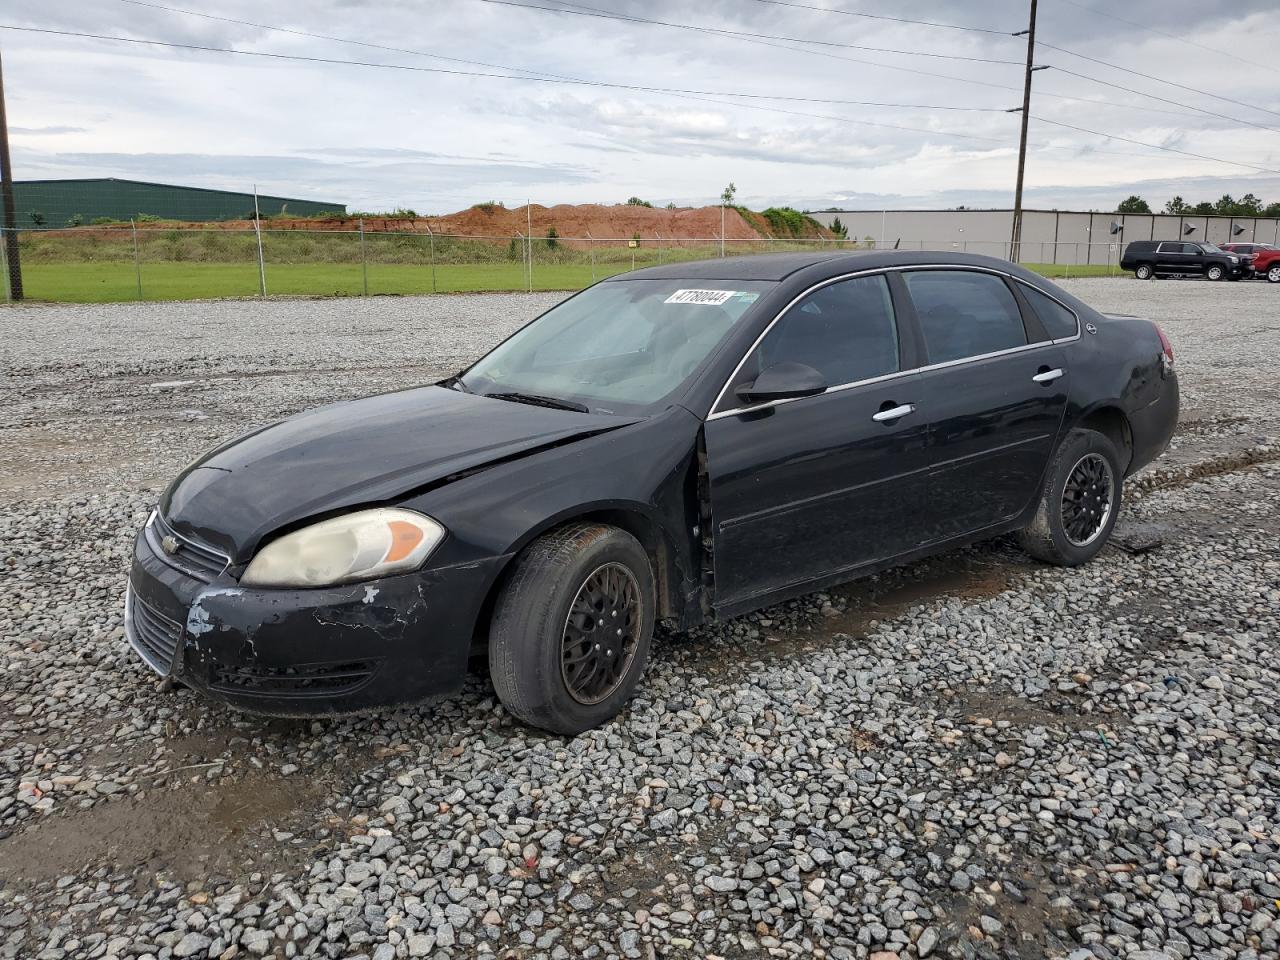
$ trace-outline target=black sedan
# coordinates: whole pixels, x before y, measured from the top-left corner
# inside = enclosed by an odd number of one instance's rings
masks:
[[[1176,427],[1179,399],[1171,346],[1154,322],[1102,315],[1042,278],[1007,262],[971,255],[879,252],[749,257],[663,266],[600,282],[544,313],[465,371],[442,382],[311,410],[231,441],[193,463],[172,483],[137,538],[126,604],[126,636],[151,668],[233,705],[265,714],[310,715],[387,707],[456,691],[474,654],[487,652],[494,688],[512,714],[532,724],[571,735],[619,713],[641,678],[656,621],[679,629],[735,615],[965,543],[1014,531],[1035,558],[1067,566],[1087,561],[1103,547],[1117,519],[1123,479],[1164,451]]]

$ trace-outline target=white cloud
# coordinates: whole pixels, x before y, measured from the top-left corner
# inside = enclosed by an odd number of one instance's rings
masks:
[[[410,2],[224,0],[217,15],[397,48],[362,47],[173,13],[125,2],[12,0],[5,19],[16,24],[284,54],[496,73],[502,69],[458,64],[459,59],[624,84],[807,97],[987,107],[990,114],[776,101],[724,103],[632,91],[243,57],[11,32],[3,36],[15,167],[19,176],[126,176],[336,200],[364,209],[402,205],[445,212],[477,201],[616,202],[634,193],[658,201],[712,202],[730,179],[750,205],[1007,205],[1011,200],[1018,115],[1001,112],[1020,102],[1021,68],[817,47],[801,52],[721,36],[461,0]],[[1268,0],[1238,0],[1228,8],[1200,3],[1140,0],[1118,11],[1097,0],[1064,0],[1043,10],[1039,34],[1049,43],[1243,101],[1239,105],[1195,94],[1047,49],[1037,59],[1053,68],[1036,75],[1035,116],[1187,151],[1280,170],[1280,115],[1244,104],[1268,104],[1277,79],[1267,68],[1280,31]],[[1039,206],[1108,206],[1134,191],[1158,205],[1175,192],[1192,199],[1249,192],[1280,200],[1280,177],[1032,122],[1027,197]],[[628,15],[829,41],[1017,61],[1026,48],[1010,37],[919,27],[740,0],[710,0],[694,8],[674,0],[594,0],[594,5]],[[1024,25],[1025,5],[1011,1],[971,6],[928,0],[900,8],[841,0],[844,9],[981,25],[1011,33]],[[1071,76],[1066,69],[1144,91],[1138,96]],[[1124,17],[1201,46],[1109,19],[1105,13]],[[956,78],[946,81],[889,68],[903,66]],[[1123,106],[1055,99],[1052,95],[1127,103]],[[1276,129],[1243,126],[1233,116]]]

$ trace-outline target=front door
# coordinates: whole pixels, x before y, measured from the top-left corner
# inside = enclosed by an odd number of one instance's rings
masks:
[[[1019,515],[1036,496],[1065,411],[1070,377],[1063,348],[1052,344],[1035,316],[1025,318],[1005,279],[995,274],[971,271],[935,269],[909,272],[904,275],[925,341],[927,357],[921,385],[930,433],[929,542],[937,542],[983,530]]]
[[[883,274],[845,279],[819,288],[793,305],[773,326],[739,369],[704,428],[711,488],[716,606],[722,611],[750,607],[754,599],[905,552],[917,546],[923,533],[921,506],[927,487],[926,420],[920,405],[920,376],[898,371],[915,364],[903,358],[915,347],[900,341],[890,286]],[[821,373],[829,389],[820,395],[751,406],[738,399],[734,388],[752,382],[761,370],[781,362],[803,363]]]

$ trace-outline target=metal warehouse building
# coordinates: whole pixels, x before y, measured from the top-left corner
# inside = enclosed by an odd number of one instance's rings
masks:
[[[189,221],[213,221],[251,218],[254,208],[254,195],[248,193],[111,178],[14,181],[16,224],[19,228],[62,227],[78,223],[88,224],[96,218],[127,220],[142,214],[167,219]],[[346,205],[258,194],[258,207],[262,215],[286,214],[311,215],[327,212],[345,213]]]
[[[1218,243],[1235,241],[1276,243],[1280,238],[1280,221],[1276,218],[1024,210],[1021,258],[1023,262],[1079,265],[1116,263],[1126,241],[1180,239]],[[1012,210],[863,210],[814,212],[810,215],[827,227],[837,217],[848,230],[849,240],[873,240],[878,247],[899,245],[907,249],[957,250],[1008,258],[1012,225]],[[1121,228],[1113,234],[1112,224]]]

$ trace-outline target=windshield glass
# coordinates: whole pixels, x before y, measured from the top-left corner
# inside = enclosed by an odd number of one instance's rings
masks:
[[[601,413],[646,413],[677,391],[729,333],[738,320],[775,283],[758,281],[672,280],[633,280],[603,282],[556,306],[493,350],[459,378],[463,387],[478,394],[514,393],[577,403]]]
[[[1204,252],[1212,254],[1214,253],[1221,254],[1225,254],[1226,252],[1214,244],[1210,243],[1202,243],[1201,248]]]

